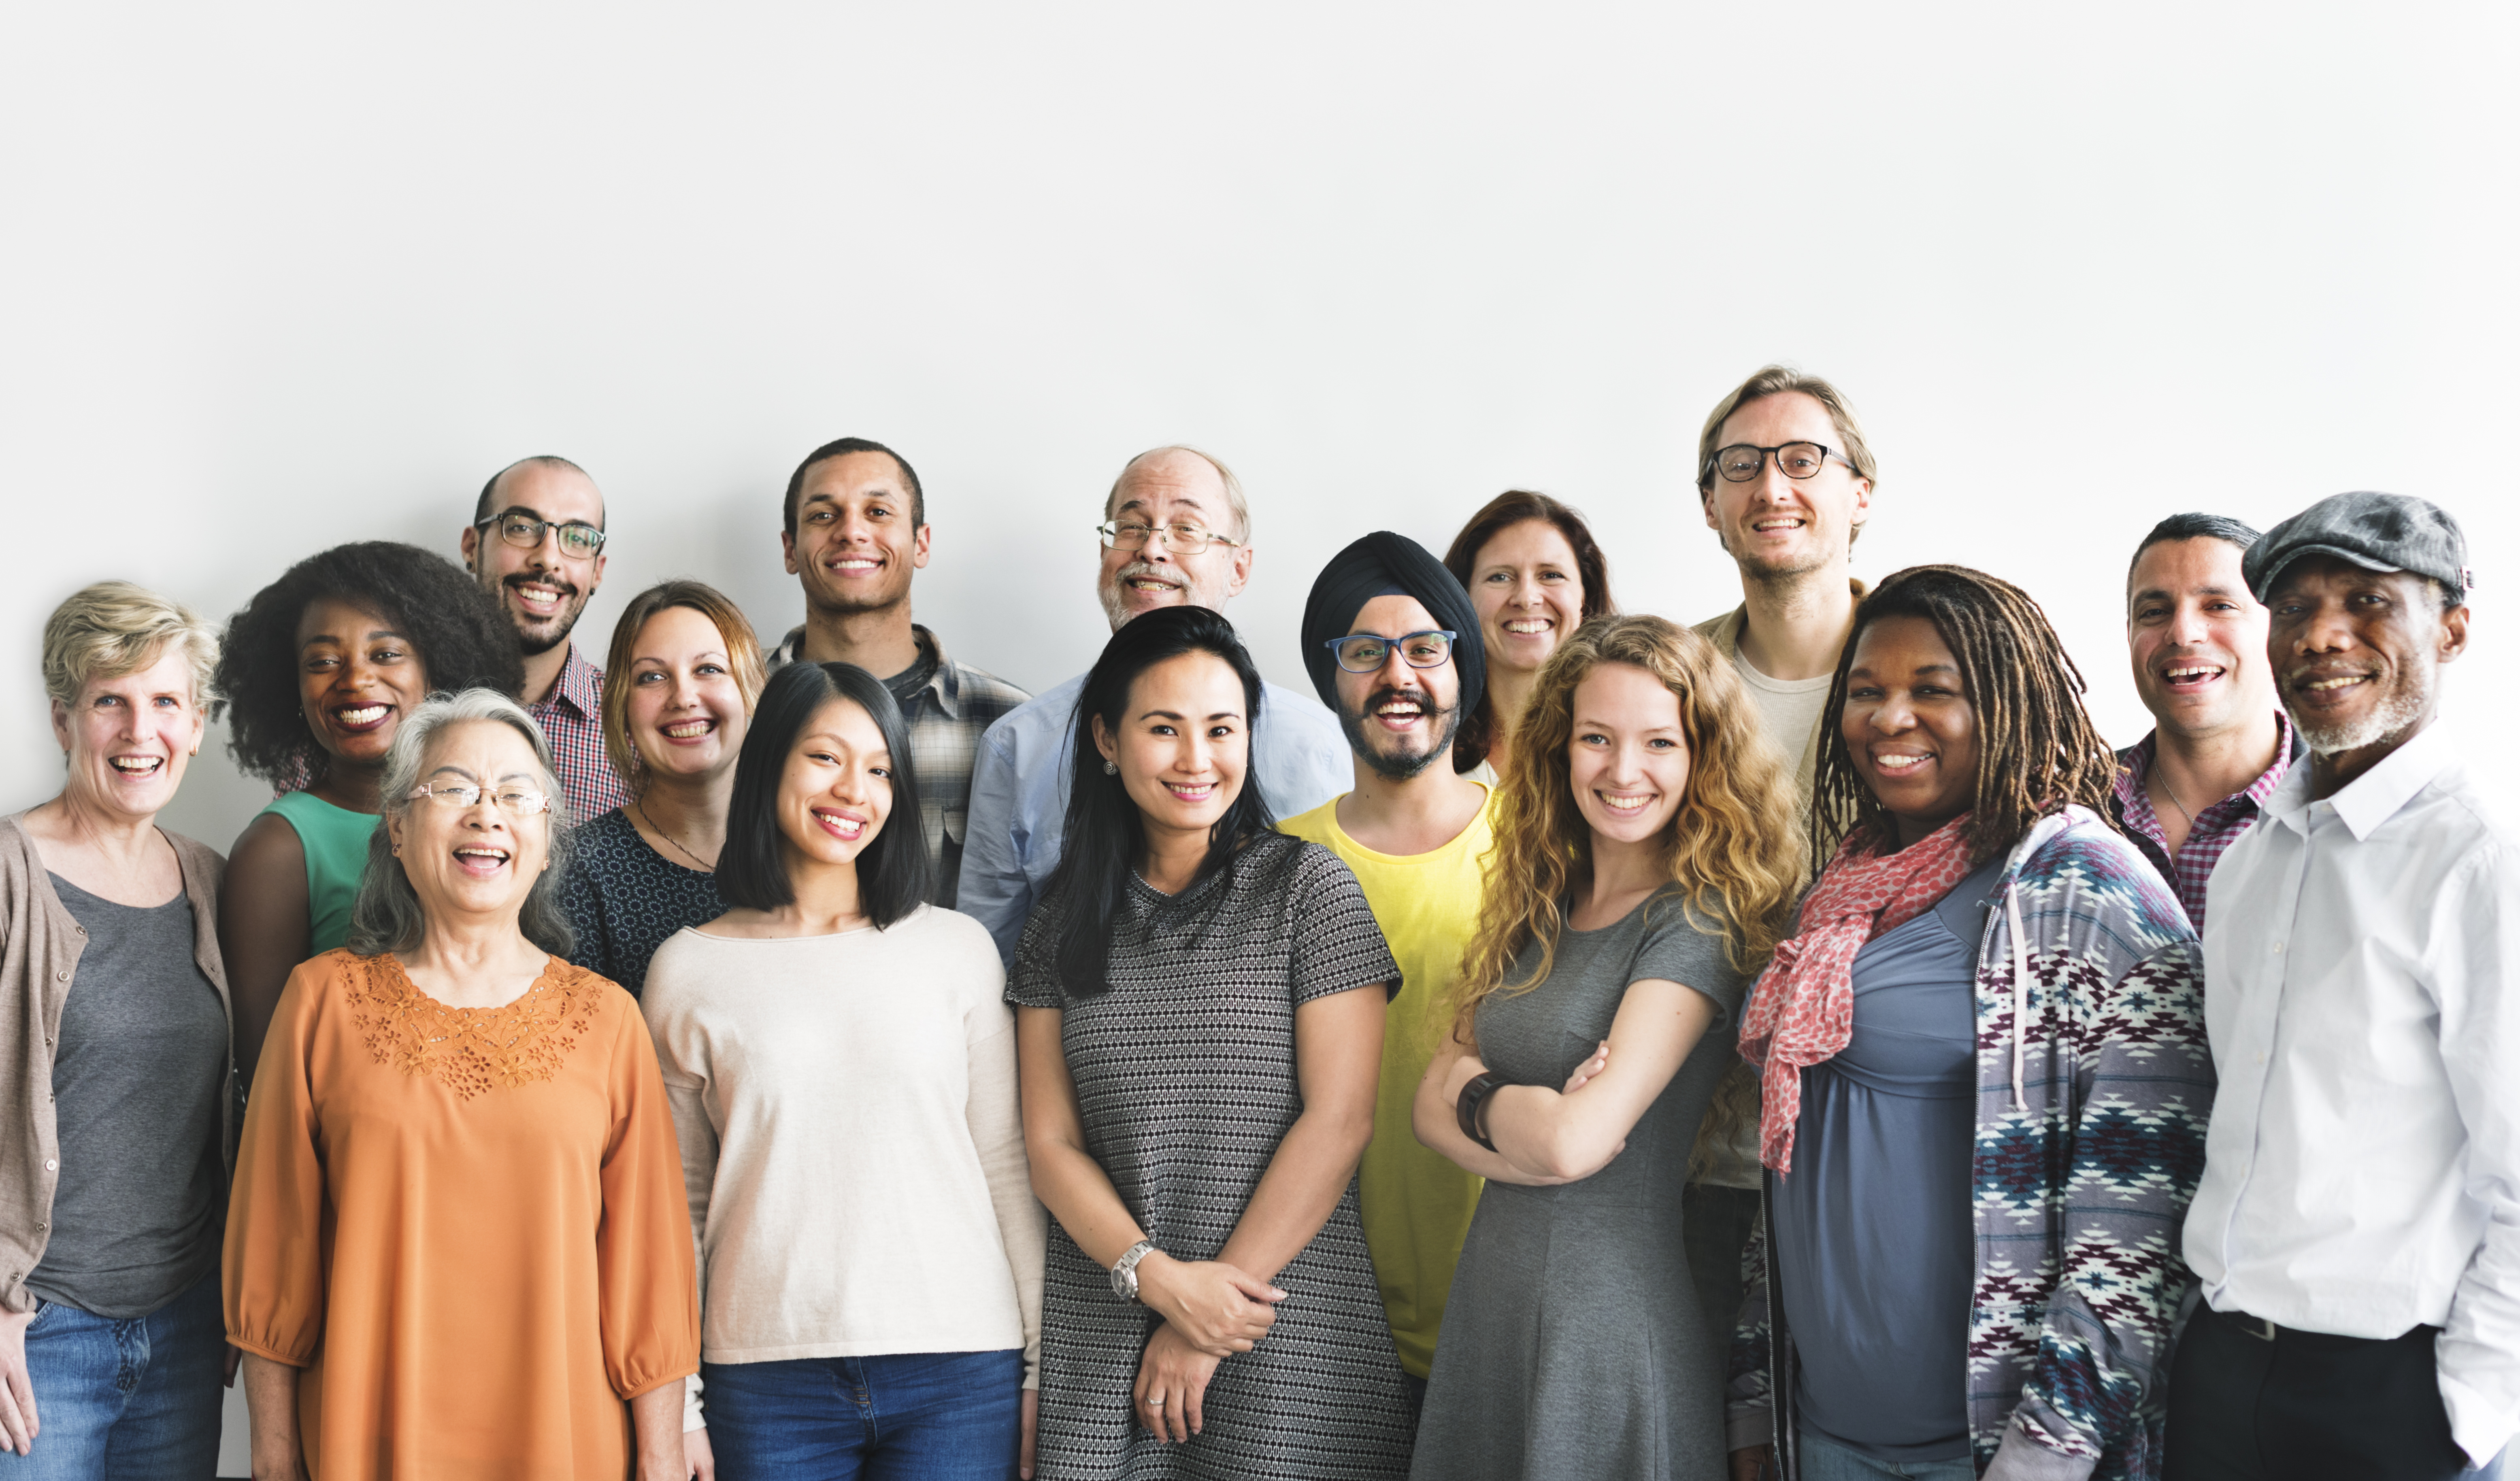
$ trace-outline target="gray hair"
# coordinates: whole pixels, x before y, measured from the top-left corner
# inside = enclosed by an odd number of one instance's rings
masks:
[[[456,724],[484,721],[506,724],[527,740],[535,757],[538,785],[550,800],[548,865],[535,881],[519,913],[518,927],[527,940],[554,956],[566,957],[574,947],[574,932],[560,899],[570,857],[570,820],[546,740],[528,712],[511,698],[490,689],[474,687],[454,695],[435,694],[403,720],[387,752],[381,786],[384,823],[408,817],[427,753],[440,732]],[[371,837],[368,859],[351,914],[347,947],[360,957],[408,952],[420,946],[426,925],[425,913],[400,860],[394,857],[389,829],[381,822]]]

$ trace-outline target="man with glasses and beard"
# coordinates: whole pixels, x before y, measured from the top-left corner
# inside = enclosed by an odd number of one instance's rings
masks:
[[[1372,1135],[1358,1173],[1362,1220],[1394,1341],[1414,1402],[1422,1405],[1443,1311],[1482,1181],[1418,1141],[1410,1120],[1418,1088],[1449,1024],[1445,1010],[1481,904],[1481,872],[1492,842],[1490,789],[1451,764],[1464,698],[1485,695],[1484,654],[1476,610],[1462,586],[1429,551],[1397,533],[1377,530],[1359,539],[1330,560],[1312,589],[1302,622],[1302,655],[1319,694],[1337,716],[1352,754],[1354,789],[1281,825],[1282,831],[1332,849],[1355,875],[1403,974],[1386,1013]]]
[[[1096,593],[1113,631],[1159,606],[1196,606],[1219,611],[1248,581],[1255,558],[1246,501],[1238,480],[1214,457],[1178,444],[1143,452],[1125,466],[1105,500]],[[1009,965],[1027,918],[1058,860],[1067,807],[1073,712],[1086,676],[1081,673],[1021,705],[989,728],[972,769],[968,824],[955,907],[987,926]],[[1348,756],[1335,720],[1316,703],[1280,686],[1265,684],[1260,713],[1252,719],[1252,775],[1274,816],[1313,809],[1343,788],[1349,778]]]
[[[2182,1237],[2205,1298],[2182,1335],[2171,1372],[2165,1460],[2168,1481],[2306,1477],[2448,1478],[2497,1460],[2520,1422],[2520,837],[2488,807],[2439,718],[2442,668],[2467,649],[2466,544],[2452,517],[2424,501],[2373,492],[2336,495],[2278,524],[2245,555],[2248,589],[2269,608],[2268,655],[2277,695],[2310,752],[2264,800],[2261,819],[2225,851],[2207,888],[2205,1013],[2219,1080],[2202,1175]]]
[[[523,655],[524,687],[519,696],[547,739],[572,820],[583,821],[626,804],[630,795],[605,750],[600,710],[603,674],[579,652],[569,635],[601,582],[607,562],[604,498],[588,473],[567,459],[546,455],[519,460],[491,476],[479,495],[473,520],[459,537],[462,561],[515,627]]]

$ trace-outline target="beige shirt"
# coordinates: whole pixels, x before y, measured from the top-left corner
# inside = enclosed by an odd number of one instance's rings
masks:
[[[889,1354],[1025,1350],[1027,1387],[1035,1382],[1047,1217],[1030,1190],[1018,1097],[1012,1012],[1003,1001],[1004,970],[988,931],[968,917],[925,905],[890,927],[810,937],[743,940],[684,928],[654,953],[642,999],[677,1127],[700,1275],[703,1360],[717,1364]]]
[[[0,818],[0,1308],[24,1313],[35,1304],[23,1284],[48,1245],[54,1196],[60,1176],[58,1128],[52,1095],[55,1036],[87,936],[58,897],[33,838],[22,830],[21,813]],[[196,925],[194,959],[234,1021],[216,932],[217,896],[226,861],[215,851],[193,839],[160,830],[175,852]],[[233,1065],[220,1093],[222,1156],[233,1158]]]

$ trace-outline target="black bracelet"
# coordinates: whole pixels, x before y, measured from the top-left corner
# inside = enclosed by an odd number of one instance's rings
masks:
[[[1457,1099],[1457,1116],[1461,1130],[1466,1137],[1492,1152],[1497,1150],[1495,1144],[1481,1126],[1481,1113],[1489,1097],[1506,1083],[1498,1074],[1483,1071],[1463,1086]]]

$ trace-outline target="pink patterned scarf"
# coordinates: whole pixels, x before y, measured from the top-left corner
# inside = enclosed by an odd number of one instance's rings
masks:
[[[1801,910],[1798,933],[1781,943],[1753,988],[1741,1019],[1740,1053],[1762,1072],[1761,1161],[1778,1172],[1789,1172],[1804,1066],[1825,1061],[1844,1050],[1851,1038],[1853,961],[1864,943],[1927,912],[1971,873],[1962,816],[1897,853],[1858,852],[1851,838],[1828,864]]]

